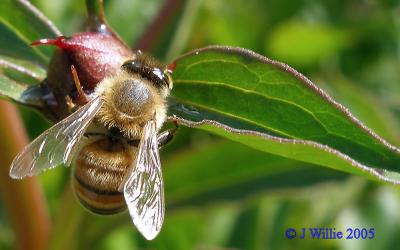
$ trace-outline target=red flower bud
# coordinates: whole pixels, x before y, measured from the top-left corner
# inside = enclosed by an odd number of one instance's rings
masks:
[[[91,94],[98,83],[105,77],[116,73],[125,61],[132,58],[133,52],[122,42],[114,36],[103,33],[95,32],[84,32],[75,34],[71,37],[67,38],[63,36],[55,39],[42,39],[31,44],[34,45],[53,45],[58,47],[53,56],[48,68],[47,78],[42,84],[47,94],[45,97],[46,104],[57,120],[68,115],[71,111],[78,103],[77,99],[78,91],[72,76],[71,69],[71,64],[75,67],[79,79],[84,92],[87,94]]]

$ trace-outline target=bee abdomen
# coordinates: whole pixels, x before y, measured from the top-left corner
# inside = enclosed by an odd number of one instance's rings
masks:
[[[122,182],[127,169],[131,166],[133,159],[132,153],[127,150],[121,143],[112,142],[107,139],[103,139],[84,146],[80,151],[76,159],[75,164],[74,179],[73,186],[78,197],[83,205],[94,213],[103,214],[113,214],[121,211],[125,209],[125,201],[122,193],[118,189]]]
[[[109,215],[117,213],[123,211],[125,208],[125,203],[123,195],[121,193],[115,194],[102,194],[98,192],[88,188],[84,185],[75,177],[73,184],[76,194],[80,201],[82,205],[94,213],[99,214],[105,215]]]

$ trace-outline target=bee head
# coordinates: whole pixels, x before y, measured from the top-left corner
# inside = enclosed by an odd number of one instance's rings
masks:
[[[137,74],[151,82],[157,89],[162,90],[168,89],[172,89],[172,81],[169,70],[163,70],[161,65],[153,59],[145,56],[139,51],[134,59],[124,62],[121,68],[126,72],[132,74]]]

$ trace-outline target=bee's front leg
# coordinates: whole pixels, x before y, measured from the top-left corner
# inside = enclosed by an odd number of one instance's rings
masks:
[[[160,148],[166,145],[170,142],[171,142],[174,137],[175,134],[178,128],[178,125],[176,121],[174,121],[174,123],[175,127],[171,129],[166,130],[159,134],[157,139],[158,143],[158,147]]]

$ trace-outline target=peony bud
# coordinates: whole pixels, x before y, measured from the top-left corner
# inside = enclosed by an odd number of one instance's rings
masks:
[[[55,39],[42,39],[31,44],[34,45],[53,45],[58,47],[54,54],[48,67],[47,79],[42,83],[42,87],[45,91],[44,100],[53,116],[54,121],[65,117],[70,114],[72,109],[78,104],[77,99],[78,92],[71,72],[71,64],[75,67],[82,87],[84,92],[89,95],[93,92],[98,82],[107,76],[115,74],[119,69],[125,60],[133,58],[133,52],[122,42],[114,36],[105,33],[95,32],[84,32],[75,34],[71,37],[67,38],[62,36]]]

